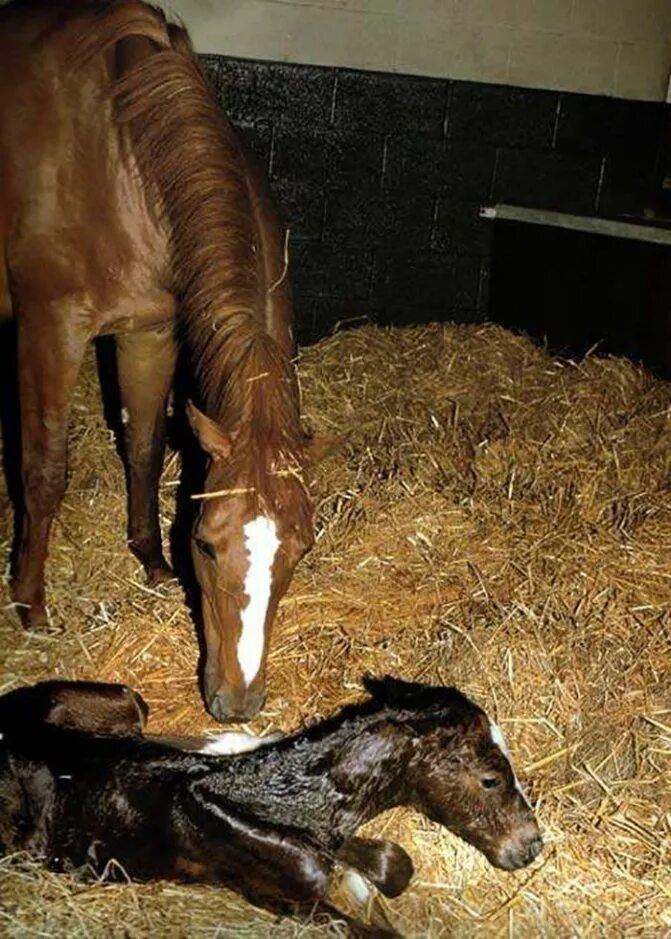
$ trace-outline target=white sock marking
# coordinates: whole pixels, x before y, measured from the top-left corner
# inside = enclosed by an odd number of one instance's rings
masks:
[[[515,787],[522,797],[526,805],[530,808],[532,807],[526,794],[520,784],[515,773],[506,741],[500,728],[497,724],[490,719],[490,735],[493,743],[498,746],[504,756],[508,761],[511,767],[513,774]]]
[[[214,736],[197,752],[213,755],[233,755],[252,751],[273,742],[282,736],[278,734],[272,734],[265,737],[260,737],[244,732],[223,732]]]
[[[238,642],[237,655],[244,681],[249,686],[257,674],[261,663],[264,641],[264,629],[272,583],[272,567],[279,542],[276,532],[276,525],[273,520],[263,516],[259,516],[245,525],[243,529],[250,561],[245,580],[244,591],[250,599],[241,614],[242,624],[241,634]]]

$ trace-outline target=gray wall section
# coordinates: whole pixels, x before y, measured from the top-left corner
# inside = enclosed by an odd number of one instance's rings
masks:
[[[665,98],[671,66],[671,0],[162,0],[165,8],[182,17],[192,34],[197,51],[257,59],[348,67],[659,101]]]
[[[589,215],[638,215],[663,199],[661,149],[670,109],[666,105],[498,85],[203,56],[222,106],[239,126],[266,167],[291,234],[291,255],[300,340],[307,343],[328,333],[340,321],[364,315],[379,323],[413,323],[439,319],[478,321],[488,316],[495,224],[479,218],[479,206],[495,201]]]

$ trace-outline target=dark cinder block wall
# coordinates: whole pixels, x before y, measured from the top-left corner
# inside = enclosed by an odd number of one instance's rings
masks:
[[[484,84],[233,59],[210,55],[201,57],[223,107],[267,167],[278,202],[291,231],[292,267],[300,343],[308,343],[328,334],[337,322],[364,315],[381,324],[415,323],[438,319],[475,322],[486,317],[492,257],[493,223],[479,219],[479,206],[498,201],[584,214],[639,214],[660,192],[662,134],[668,111],[665,105]]]

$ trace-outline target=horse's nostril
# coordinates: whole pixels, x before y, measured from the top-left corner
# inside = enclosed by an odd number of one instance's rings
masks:
[[[208,709],[214,718],[219,721],[225,721],[226,719],[230,719],[229,704],[228,700],[220,694],[215,694],[208,703]]]
[[[265,694],[263,690],[237,692],[226,689],[222,689],[210,698],[208,704],[208,709],[214,718],[221,722],[250,719],[258,714],[265,701]]]

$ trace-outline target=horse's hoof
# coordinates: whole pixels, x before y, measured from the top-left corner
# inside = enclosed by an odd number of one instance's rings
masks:
[[[31,632],[56,634],[63,632],[63,627],[52,623],[44,606],[36,604],[31,605],[16,601],[13,606],[24,629]]]
[[[146,569],[146,578],[148,586],[153,587],[170,583],[176,582],[177,579],[171,567],[166,563],[163,564],[151,566]]]

